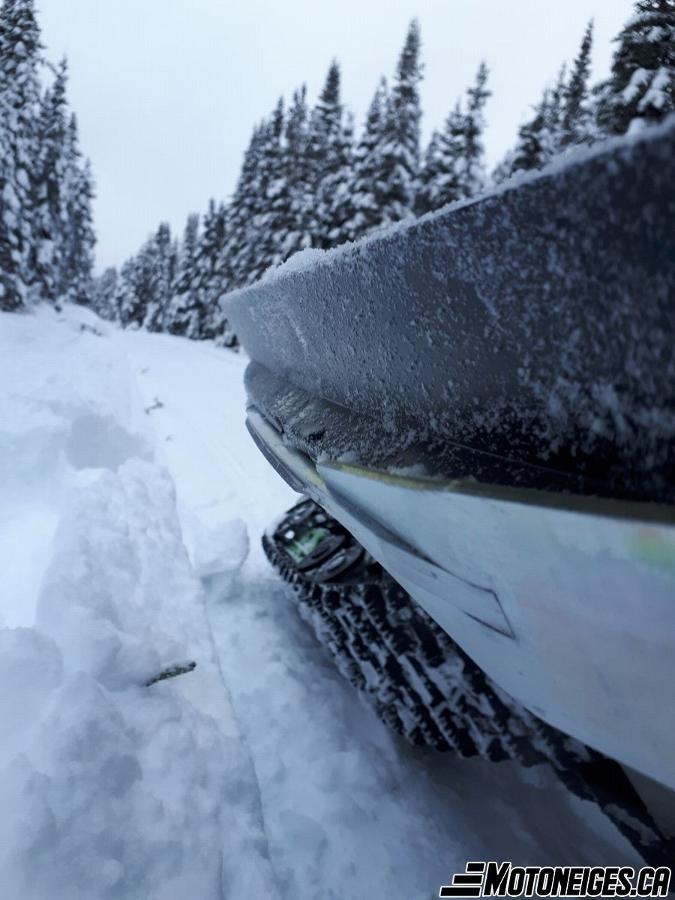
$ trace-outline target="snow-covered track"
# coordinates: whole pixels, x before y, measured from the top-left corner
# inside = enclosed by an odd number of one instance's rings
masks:
[[[337,553],[344,553],[345,546],[358,546],[353,538],[335,519],[328,519],[316,503],[307,499],[291,510],[272,532],[264,535],[262,544],[268,559],[291,588],[300,613],[335,660],[337,667],[384,722],[413,744],[468,757],[479,756],[496,763],[511,759],[524,766],[548,764],[567,788],[579,798],[595,802],[650,865],[670,865],[675,857],[675,842],[664,837],[619,765],[539,719],[502,691],[379,565],[365,554],[366,563],[353,565],[342,577],[318,580],[313,569],[301,570],[283,548],[283,532],[312,528],[315,519],[343,539]]]

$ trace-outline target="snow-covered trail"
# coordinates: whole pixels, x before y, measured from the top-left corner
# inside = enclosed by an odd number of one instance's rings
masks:
[[[432,898],[441,883],[470,858],[510,859],[519,863],[635,863],[633,851],[595,808],[568,795],[547,772],[414,751],[386,730],[342,679],[290,602],[259,547],[262,529],[295,499],[259,453],[244,428],[243,357],[221,349],[166,336],[116,331],[82,310],[43,311],[33,316],[0,316],[0,557],[6,575],[0,588],[0,712],[7,735],[0,748],[0,801],[7,813],[0,828],[0,873],[7,900],[103,898],[324,898]],[[198,662],[195,672],[147,690],[142,681],[168,663],[187,658]]]

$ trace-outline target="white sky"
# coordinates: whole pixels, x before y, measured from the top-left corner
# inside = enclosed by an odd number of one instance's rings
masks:
[[[513,144],[517,127],[564,60],[575,57],[588,18],[595,18],[594,75],[603,76],[609,68],[612,40],[632,10],[632,0],[243,0],[38,0],[44,42],[54,62],[65,52],[70,62],[70,101],[80,120],[82,148],[92,160],[97,183],[98,268],[123,262],[164,219],[181,235],[189,211],[204,212],[210,195],[220,199],[231,194],[254,122],[269,112],[281,92],[287,96],[305,80],[313,101],[323,82],[330,59],[335,55],[342,64],[344,100],[361,122],[380,75],[392,73],[410,18],[417,15],[421,23],[425,77],[422,88],[425,135],[444,119],[455,100],[473,78],[480,60],[485,57],[491,71],[486,144],[491,165]]]

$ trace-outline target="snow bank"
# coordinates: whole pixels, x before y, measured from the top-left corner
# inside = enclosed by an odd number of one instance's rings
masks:
[[[85,310],[74,309],[61,316],[49,308],[40,308],[32,315],[0,314],[0,498],[0,570],[4,574],[0,597],[0,622],[17,625],[32,625],[41,574],[49,560],[51,543],[66,494],[74,486],[87,481],[95,469],[115,469],[132,457],[150,458],[153,454],[144,434],[145,423],[128,376],[128,366],[112,347],[103,323]]]
[[[197,574],[201,579],[238,571],[244,563],[249,551],[249,538],[245,522],[238,518],[209,528],[198,520],[193,527],[190,556]]]
[[[208,625],[202,587],[188,559],[177,514],[174,484],[166,471],[152,461],[153,453],[141,430],[144,415],[125,358],[104,334],[80,329],[83,314],[70,311],[63,319],[41,310],[36,316],[0,316],[0,345],[4,384],[0,438],[3,543],[8,560],[26,543],[23,563],[3,586],[3,608],[12,627],[0,627],[0,716],[3,726],[0,760],[0,879],[7,900],[91,900],[98,897],[145,898],[274,896],[254,774],[224,688]],[[195,660],[195,672],[147,687],[146,683],[176,661]],[[50,523],[36,544],[32,521]],[[240,564],[242,552],[235,542],[232,566]],[[240,546],[246,534],[234,528]]]
[[[238,871],[222,862],[243,847],[251,807],[238,742],[193,702],[198,678],[200,691],[212,690],[215,666],[200,587],[189,565],[176,515],[173,486],[167,474],[146,462],[132,461],[74,494],[58,527],[53,558],[39,598],[36,628],[0,630],[0,678],[15,689],[1,698],[0,712],[8,734],[2,749],[2,884],[13,886],[9,896],[20,898],[177,897],[184,893],[204,898],[221,896],[223,874],[229,872],[239,896],[266,890],[264,859],[247,872],[246,862],[254,863],[250,851]],[[197,659],[199,669],[180,680],[145,687],[145,682],[176,659]]]

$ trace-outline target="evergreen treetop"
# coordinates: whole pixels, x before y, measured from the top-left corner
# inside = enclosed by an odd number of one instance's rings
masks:
[[[11,310],[20,308],[41,292],[37,272],[38,237],[36,233],[36,178],[40,168],[38,157],[38,126],[40,99],[38,72],[40,49],[40,36],[33,0],[4,0],[0,9],[0,196],[2,200],[0,211],[0,309]]]
[[[395,222],[411,214],[414,208],[419,170],[421,105],[419,95],[419,86],[422,76],[422,65],[420,61],[421,40],[418,21],[414,19],[410,24],[396,70],[394,82],[389,96],[382,135],[383,187],[381,219],[383,223]]]
[[[437,209],[451,202],[472,196],[482,189],[485,183],[484,149],[482,138],[485,126],[483,109],[490,93],[487,89],[488,70],[485,64],[481,62],[474,85],[467,91],[465,111],[459,101],[449,115],[442,130],[434,132],[427,150],[420,178],[420,188],[417,199],[417,212],[422,213]]]
[[[588,25],[583,36],[579,52],[573,64],[571,74],[563,92],[563,105],[560,126],[560,141],[561,147],[576,145],[589,141],[591,134],[591,111],[589,107],[589,85],[593,39],[593,20]]]
[[[675,108],[675,0],[637,0],[634,13],[616,39],[618,46],[613,59],[611,74],[602,91],[598,119],[601,129],[610,134],[622,134],[647,122],[659,121]]]
[[[355,240],[367,234],[382,224],[382,215],[386,186],[386,174],[385,161],[382,152],[383,132],[388,106],[388,95],[386,79],[382,78],[379,83],[368,109],[361,137],[353,151],[351,174],[347,187],[351,200],[352,208],[351,217],[344,223],[344,233],[347,240]]]

